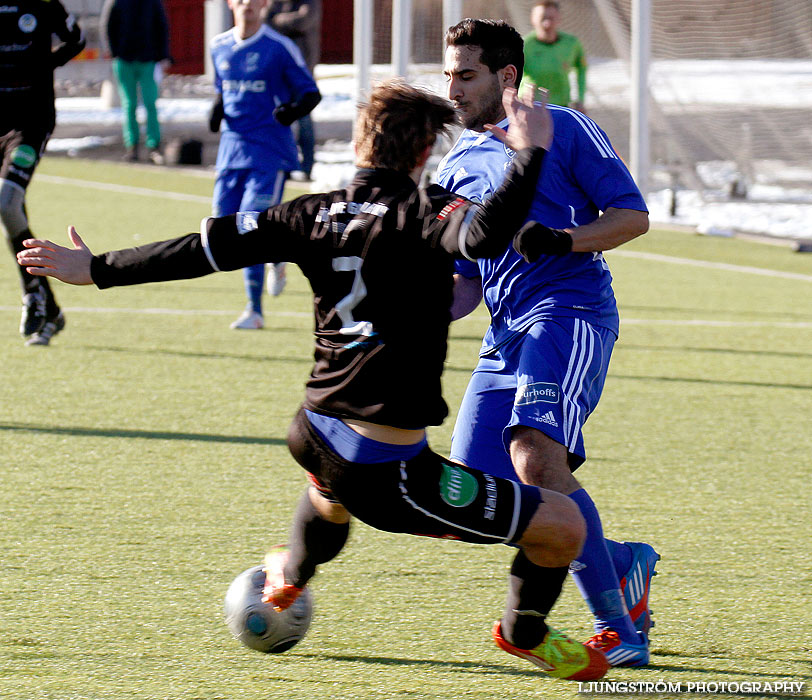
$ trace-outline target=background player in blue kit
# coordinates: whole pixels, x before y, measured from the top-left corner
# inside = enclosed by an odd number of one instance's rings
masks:
[[[522,481],[567,494],[577,503],[587,523],[587,541],[572,571],[595,620],[596,634],[588,643],[604,652],[612,665],[645,665],[648,661],[648,588],[658,556],[648,544],[605,541],[596,505],[571,473],[586,459],[581,428],[598,402],[620,324],[609,269],[600,252],[627,242],[648,230],[647,208],[641,194],[603,131],[591,119],[571,109],[550,105],[555,134],[528,218],[549,227],[530,248],[508,247],[500,257],[475,262],[459,261],[453,313],[457,318],[473,309],[483,296],[492,318],[457,418],[452,443],[451,458],[466,465],[486,465],[497,477],[517,474]],[[523,40],[507,23],[468,19],[449,29],[446,35],[445,75],[448,81],[448,96],[455,104],[466,128],[438,168],[438,180],[444,187],[470,198],[486,201],[499,186],[514,154],[483,127],[487,122],[508,128],[501,100],[504,89],[518,84],[523,72]],[[530,264],[519,251],[536,260]],[[549,569],[549,576],[564,575]]]
[[[215,37],[210,46],[218,97],[212,110],[210,129],[216,132],[224,124],[216,164],[213,212],[216,217],[240,212],[264,210],[280,202],[288,173],[298,167],[297,149],[290,126],[294,121],[311,112],[322,98],[296,44],[263,23],[269,0],[227,0],[236,21],[234,28]],[[261,264],[245,268],[244,275],[248,306],[231,327],[239,329],[259,329],[263,327],[262,302],[265,266]],[[269,275],[269,291],[275,296],[282,292],[285,282],[285,262],[272,266]]]

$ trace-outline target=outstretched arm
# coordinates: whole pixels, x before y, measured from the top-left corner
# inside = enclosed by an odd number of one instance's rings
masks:
[[[91,267],[92,253],[84,243],[74,227],[70,226],[68,230],[68,236],[74,248],[64,247],[45,239],[27,239],[23,243],[26,249],[17,254],[18,263],[26,268],[27,272],[35,276],[50,276],[65,282],[76,285],[88,285],[93,283],[90,271]]]
[[[28,239],[22,242],[26,249],[17,254],[18,262],[34,276],[50,276],[75,285],[96,284],[100,289],[146,283],[198,278],[219,271],[234,270],[260,263],[294,261],[299,234],[292,231],[289,225],[290,207],[294,200],[261,213],[253,212],[216,218],[208,217],[202,221],[200,233],[192,233],[131,248],[93,255],[72,226],[67,230],[73,247],[64,247],[45,239]]]
[[[212,262],[203,242],[201,234],[194,233],[176,238],[94,256],[79,236],[72,225],[67,231],[73,247],[65,247],[45,239],[28,239],[22,242],[26,249],[17,254],[18,263],[26,268],[33,276],[50,276],[71,284],[80,285],[96,284],[100,288],[201,277],[216,271],[217,267]]]

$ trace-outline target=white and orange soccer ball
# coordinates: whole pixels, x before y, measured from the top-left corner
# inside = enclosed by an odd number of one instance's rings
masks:
[[[226,623],[234,637],[250,648],[265,653],[283,653],[291,648],[304,638],[310,626],[313,613],[313,599],[310,589],[306,587],[293,604],[283,612],[276,612],[272,605],[262,602],[261,598],[265,581],[265,574],[262,564],[247,569],[237,576],[228,588],[225,600],[225,613]]]

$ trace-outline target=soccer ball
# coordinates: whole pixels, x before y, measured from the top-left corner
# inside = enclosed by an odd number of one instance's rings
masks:
[[[259,564],[240,573],[229,586],[225,600],[225,613],[226,623],[234,637],[250,648],[265,653],[283,653],[303,639],[309,628],[313,612],[313,600],[310,589],[306,587],[293,604],[283,612],[276,612],[271,604],[262,603],[261,598],[265,581],[263,566]]]

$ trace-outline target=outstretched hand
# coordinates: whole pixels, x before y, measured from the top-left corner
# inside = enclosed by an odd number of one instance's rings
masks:
[[[521,97],[515,88],[505,88],[502,97],[502,103],[510,125],[509,132],[492,124],[485,124],[484,128],[509,147],[517,151],[530,146],[539,146],[548,150],[552,142],[553,136],[553,122],[547,106],[547,90],[538,90],[539,102],[535,101],[534,96],[535,90],[526,90]]]
[[[17,253],[17,260],[20,265],[26,268],[27,272],[35,276],[49,276],[74,285],[86,285],[94,283],[90,273],[92,254],[72,225],[68,229],[69,238],[74,247],[70,248],[64,247],[45,239],[27,239],[23,241],[23,245],[26,249]]]

